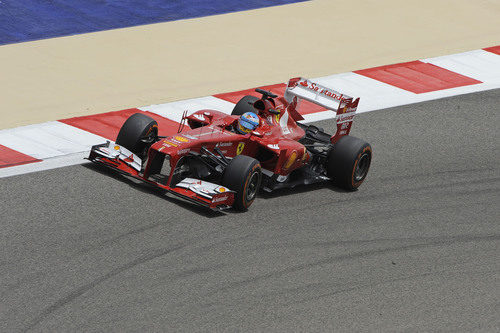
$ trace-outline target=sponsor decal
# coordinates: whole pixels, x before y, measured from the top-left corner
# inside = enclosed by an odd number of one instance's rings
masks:
[[[216,189],[218,192],[222,193],[226,192],[226,188],[224,187],[220,187]]]
[[[216,147],[229,147],[233,145],[233,143],[231,142],[220,142],[216,144]]]
[[[178,155],[182,155],[187,153],[191,151],[190,150],[189,148],[185,149],[182,149],[177,152]]]
[[[353,114],[341,114],[337,116],[337,124],[348,122],[352,122],[355,115],[355,113],[351,113]]]
[[[120,146],[116,145],[114,147],[115,150],[119,151],[120,150]]]
[[[342,98],[342,94],[339,95],[326,89],[322,89],[320,92],[320,93],[333,98],[337,100],[341,100]]]
[[[289,88],[291,89],[297,86],[297,85],[300,80],[300,78],[293,78],[289,80],[288,87]]]
[[[203,115],[199,114],[193,114],[194,117],[201,121],[205,121],[205,117]]]
[[[151,132],[154,128],[158,129],[158,127],[156,124],[154,125],[153,126],[149,128],[148,132],[146,134],[147,136],[150,132],[151,134]]]
[[[162,151],[165,147],[166,146],[163,146],[159,148],[158,151]]]
[[[296,160],[297,156],[297,152],[295,151],[292,152],[292,153],[285,164],[284,164],[283,168],[286,169],[290,168]]]
[[[164,140],[163,143],[163,145],[170,147],[170,146],[177,147],[178,145],[178,143],[176,143],[166,140]]]
[[[236,154],[239,155],[241,154],[245,146],[244,142],[240,142],[237,147],[237,149]]]
[[[355,107],[346,107],[345,109],[345,113],[356,112],[357,108]]]
[[[218,196],[220,197],[216,197],[212,199],[212,202],[215,203],[225,201],[230,197],[227,196]]]
[[[351,106],[354,104],[350,102],[346,102],[346,106],[345,104],[341,109],[340,107],[337,113],[337,114],[341,115],[339,114],[355,113],[357,109],[357,103],[356,106]],[[346,101],[348,100],[343,100]]]
[[[326,88],[320,86],[313,82],[309,82],[308,80],[304,80],[299,83],[300,85],[313,91],[315,91],[319,93],[337,100],[342,100],[342,94],[338,94]]]
[[[157,132],[158,132],[158,126],[156,125],[154,125],[150,127],[145,135],[147,136],[152,132],[155,127]]]
[[[277,144],[268,144],[267,147],[271,149],[278,150],[279,150],[279,145]]]
[[[178,142],[182,142],[185,143],[190,141],[188,139],[181,136],[175,136],[175,140],[180,141]]]

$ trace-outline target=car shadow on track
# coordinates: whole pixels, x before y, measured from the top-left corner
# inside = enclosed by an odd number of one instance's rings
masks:
[[[119,173],[97,164],[90,163],[86,163],[81,165],[86,168],[127,184],[135,190],[141,191],[141,192],[154,195],[171,203],[195,213],[204,217],[211,218],[219,217],[225,215],[225,213],[211,210],[205,207],[199,206],[176,197],[168,196],[167,191],[152,186],[146,183]],[[233,212],[231,208],[230,212]]]
[[[303,185],[298,185],[292,188],[284,188],[272,191],[273,192],[268,192],[261,190],[259,191],[258,198],[269,199],[279,197],[284,197],[309,192],[323,189],[327,189],[339,193],[349,193],[350,191],[345,190],[341,188],[334,186],[328,182],[322,182],[320,183],[311,184]]]
[[[138,180],[119,173],[97,164],[90,163],[82,164],[82,166],[86,168],[127,184],[135,190],[154,195],[180,207],[188,210],[204,217],[213,218],[224,216],[228,213],[237,214],[244,213],[231,208],[223,212],[217,211],[213,211],[205,207],[200,206],[184,200],[178,197],[168,196],[167,191],[157,188]],[[284,197],[322,189],[328,189],[335,192],[342,193],[348,193],[349,191],[336,187],[335,187],[328,182],[319,183],[304,185],[297,185],[296,187],[279,189],[272,192],[268,192],[260,190],[256,199],[270,199],[278,197]]]

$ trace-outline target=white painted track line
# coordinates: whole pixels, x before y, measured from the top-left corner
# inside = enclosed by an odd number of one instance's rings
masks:
[[[10,167],[6,168],[0,168],[0,178],[14,176],[29,173],[53,169],[67,166],[76,165],[82,164],[88,162],[85,158],[88,157],[89,150],[86,151],[48,158],[43,160],[39,162],[15,166]]]
[[[482,50],[475,50],[467,52],[445,56],[425,59],[421,60],[423,62],[430,63],[446,69],[481,81],[486,84],[500,85],[500,56],[490,52]]]
[[[99,143],[106,142],[105,138],[63,123],[58,121],[53,121],[40,124],[31,125],[10,129],[0,130],[0,144],[29,156],[39,159],[44,159],[76,153],[89,150],[91,146]]]

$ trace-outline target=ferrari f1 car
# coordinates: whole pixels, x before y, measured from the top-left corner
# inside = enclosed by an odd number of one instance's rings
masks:
[[[128,118],[121,128],[115,142],[108,142],[92,147],[89,160],[145,182],[191,202],[216,210],[233,207],[237,210],[246,211],[253,202],[259,190],[268,191],[305,184],[328,181],[347,190],[356,190],[367,176],[372,156],[371,146],[365,141],[348,135],[355,115],[359,100],[330,89],[304,78],[294,78],[289,81],[283,96],[278,96],[268,91],[255,89],[262,97],[245,96],[235,106],[230,115],[216,110],[200,110],[190,114],[184,113],[177,134],[166,137],[158,136],[158,122],[143,114],[137,113]],[[336,127],[333,134],[328,134],[318,127],[299,123],[304,119],[298,111],[301,100],[312,102],[336,113]],[[258,115],[258,127],[249,133],[241,135],[236,129],[239,117],[249,111]]]

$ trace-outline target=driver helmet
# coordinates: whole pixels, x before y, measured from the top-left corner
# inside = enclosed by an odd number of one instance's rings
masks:
[[[259,118],[255,113],[251,112],[246,112],[238,119],[238,123],[237,130],[240,134],[247,134],[255,130],[258,126],[260,122]]]

